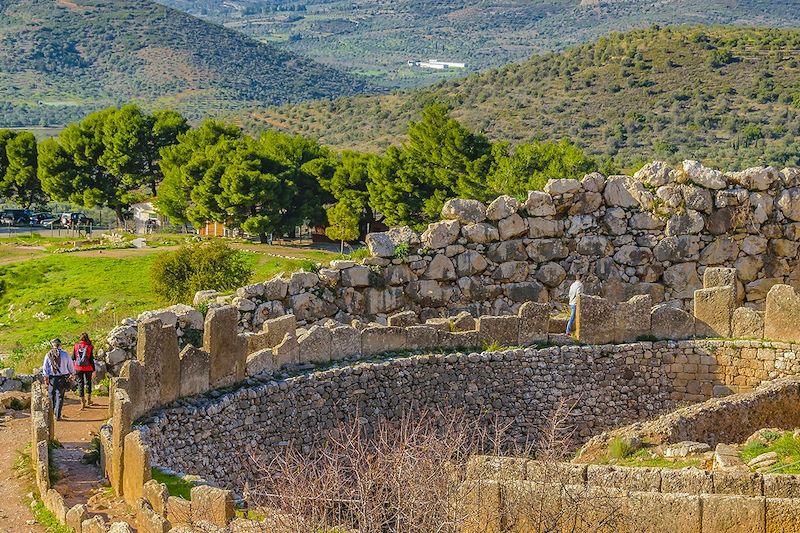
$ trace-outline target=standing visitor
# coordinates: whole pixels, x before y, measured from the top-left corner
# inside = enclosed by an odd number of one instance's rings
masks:
[[[42,369],[45,384],[48,388],[50,400],[57,421],[62,419],[62,410],[65,393],[69,386],[69,381],[75,372],[72,361],[67,352],[61,349],[61,341],[57,338],[50,341],[51,348],[45,356]]]
[[[570,336],[573,329],[576,316],[576,312],[579,295],[583,293],[582,274],[578,273],[574,281],[569,290],[569,297],[570,317],[566,327],[566,335]]]
[[[74,346],[72,359],[78,382],[78,389],[81,402],[81,411],[88,405],[93,405],[91,397],[92,391],[92,382],[95,370],[95,365],[93,355],[93,346],[87,333],[82,333],[79,342]],[[87,396],[84,400],[84,388]]]

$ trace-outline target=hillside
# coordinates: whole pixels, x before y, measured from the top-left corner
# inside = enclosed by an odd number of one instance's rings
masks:
[[[214,0],[158,0],[164,4],[219,22],[253,37],[369,78],[387,86],[400,87],[431,83],[439,79],[463,75],[463,71],[434,71],[406,66],[407,60],[434,58],[468,63],[469,70],[476,71],[526,59],[533,54],[557,50],[596,39],[613,31],[627,31],[652,25],[701,25],[717,24],[770,27],[800,27],[800,11],[796,0],[485,0],[479,2],[402,0],[237,0],[222,2]]]
[[[252,111],[241,118],[250,127],[272,127],[315,136],[333,147],[378,150],[402,139],[408,125],[430,101],[450,103],[455,117],[496,140],[569,139],[595,154],[612,156],[625,166],[657,157],[674,161],[694,157],[728,168],[765,163],[800,163],[800,31],[717,28],[653,28],[614,35],[563,52],[535,56],[527,61],[424,89],[374,97],[361,97]]]
[[[60,124],[81,118],[89,112],[114,104],[137,102],[147,107],[159,106],[170,107],[196,117],[259,105],[263,106],[325,96],[338,96],[358,93],[366,85],[341,72],[248,38],[241,34],[145,0],[108,1],[104,0],[0,0],[0,126]]]

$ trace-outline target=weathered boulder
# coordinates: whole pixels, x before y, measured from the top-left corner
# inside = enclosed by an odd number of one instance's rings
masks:
[[[551,195],[545,192],[535,191],[530,191],[524,207],[530,216],[535,217],[541,217],[552,216],[556,214],[554,203]]]
[[[297,340],[298,348],[298,357],[300,363],[308,362],[320,364],[329,362],[331,360],[332,344],[332,334],[330,329],[315,325],[314,324],[306,333],[299,336]]]
[[[605,231],[611,235],[624,235],[627,231],[628,225],[628,221],[625,209],[613,207],[615,208],[608,208],[601,220],[601,224]]]
[[[424,279],[443,280],[456,280],[456,270],[452,260],[443,254],[436,254],[423,275]]]
[[[674,263],[697,260],[699,252],[699,245],[696,237],[684,236],[667,237],[659,241],[653,249],[653,253],[656,259],[661,262],[668,261]]]
[[[754,235],[748,235],[740,244],[741,251],[749,255],[760,255],[766,252],[768,240],[763,237]]]
[[[520,202],[516,198],[506,195],[501,195],[489,204],[486,211],[486,215],[489,220],[496,221],[504,219],[512,215],[517,213],[521,206]]]
[[[603,194],[604,199],[607,206],[628,208],[640,206],[639,204],[629,191],[628,188],[633,182],[632,178],[625,176],[610,176],[606,182]]]
[[[482,345],[497,344],[501,346],[513,346],[518,344],[519,340],[519,335],[520,319],[516,316],[482,316],[477,319],[476,324],[479,340]]]
[[[562,266],[554,262],[549,262],[540,266],[536,274],[536,279],[549,287],[557,287],[563,282],[566,277],[566,271]]]
[[[356,265],[346,269],[340,270],[341,280],[341,285],[345,287],[366,287],[370,285],[369,276],[370,272],[369,268],[362,265]]]
[[[510,261],[499,265],[493,274],[492,278],[499,281],[514,282],[524,281],[528,275],[528,263],[524,261]]]
[[[582,178],[581,182],[583,189],[589,192],[596,192],[601,193],[605,185],[606,180],[604,176],[598,172],[594,172],[587,174]]]
[[[764,313],[747,307],[739,307],[734,310],[732,321],[732,336],[735,338],[748,338],[761,339],[764,335]]]
[[[606,299],[581,293],[578,299],[576,325],[576,336],[581,342],[589,344],[605,344],[615,342],[615,304]]]
[[[725,175],[733,182],[747,189],[752,190],[764,191],[770,188],[773,183],[780,178],[778,171],[772,167],[752,167],[739,172],[730,172]]]
[[[546,342],[548,339],[550,306],[546,303],[526,302],[520,306],[518,314],[520,320],[519,325],[519,344],[524,346],[540,342]]]
[[[480,223],[476,224],[471,224],[463,226],[461,230],[462,235],[471,243],[483,244],[499,240],[499,234],[498,230],[494,225],[486,223]]]
[[[653,258],[653,254],[649,248],[630,245],[626,245],[619,248],[617,252],[614,255],[614,260],[618,263],[631,266],[639,266],[647,264],[651,262]]]
[[[461,229],[460,223],[456,220],[446,220],[430,224],[425,232],[422,233],[421,240],[423,245],[431,249],[439,249],[444,248],[453,243],[458,239]]]
[[[499,221],[498,224],[499,236],[501,240],[505,240],[522,235],[527,233],[528,230],[526,220],[522,218],[519,214],[515,213],[510,216]]]
[[[652,308],[651,313],[651,332],[654,337],[658,339],[669,340],[679,340],[688,339],[694,336],[694,318],[690,313],[663,303]]]
[[[483,255],[473,250],[468,250],[455,257],[455,263],[456,271],[459,277],[470,276],[483,272],[487,268],[488,264]]]
[[[520,303],[529,301],[538,302],[548,302],[548,293],[542,284],[537,281],[526,281],[528,282],[510,283],[503,284],[503,292],[511,301]]]
[[[731,262],[736,259],[739,253],[738,245],[725,235],[716,239],[705,247],[701,252],[699,262],[703,265],[716,265]]]
[[[709,214],[713,211],[714,204],[712,196],[709,190],[690,185],[684,185],[682,188],[686,209]]]
[[[705,222],[701,214],[692,210],[687,210],[684,214],[674,214],[667,222],[666,233],[670,236],[679,235],[696,234],[701,232],[704,228]]]
[[[577,252],[582,255],[590,256],[605,257],[613,254],[614,248],[609,239],[603,236],[587,236],[580,238],[577,242]]]
[[[566,258],[569,254],[569,250],[561,239],[538,239],[532,241],[527,247],[527,256],[533,261],[539,263]]]
[[[574,179],[551,179],[544,185],[544,192],[550,195],[555,195],[572,194],[577,193],[583,190],[581,182]]]
[[[720,286],[695,291],[694,307],[695,325],[695,333],[699,336],[730,338],[731,334],[731,323],[733,312],[736,307],[736,291],[735,286]]]
[[[675,178],[673,169],[668,163],[661,161],[655,161],[645,165],[633,175],[634,179],[643,183],[651,187],[659,187],[674,182]]]
[[[564,235],[565,227],[564,221],[560,220],[554,220],[538,217],[533,217],[528,219],[528,237],[532,239],[554,237],[560,237]]]
[[[769,290],[766,299],[766,304],[764,320],[764,338],[774,340],[797,342],[800,341],[800,329],[798,325],[800,321],[800,296],[792,286],[777,284]]]
[[[486,213],[487,209],[485,205],[477,200],[465,199],[453,199],[446,201],[442,209],[442,218],[459,221],[463,224],[472,224],[481,222],[486,220]]]
[[[490,260],[496,263],[501,263],[509,261],[525,261],[528,257],[528,253],[525,246],[524,241],[519,239],[490,244],[486,252],[486,257]]]
[[[706,167],[697,161],[688,160],[683,162],[683,172],[688,180],[693,183],[705,188],[717,190],[726,188],[727,182],[723,173],[718,170]]]

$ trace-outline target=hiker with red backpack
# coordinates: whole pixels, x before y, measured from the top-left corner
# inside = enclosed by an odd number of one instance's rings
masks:
[[[81,401],[81,411],[88,405],[93,405],[91,397],[92,391],[92,381],[95,374],[95,364],[93,355],[93,346],[87,333],[82,333],[78,343],[74,346],[72,359],[73,359],[78,385],[78,390]],[[88,399],[84,400],[84,388]]]

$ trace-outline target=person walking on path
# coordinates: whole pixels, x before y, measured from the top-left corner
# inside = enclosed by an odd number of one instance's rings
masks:
[[[95,364],[93,354],[93,346],[87,333],[82,333],[79,342],[74,345],[72,359],[74,363],[74,367],[78,383],[78,390],[81,402],[81,411],[88,405],[92,406],[92,381],[95,374]],[[84,392],[87,394],[85,399]]]
[[[567,323],[566,330],[566,335],[571,336],[575,322],[577,306],[579,295],[583,293],[582,274],[578,273],[574,281],[569,290],[569,297],[570,317]]]
[[[42,372],[44,377],[44,382],[48,389],[50,400],[53,407],[56,420],[61,420],[64,397],[70,381],[75,372],[72,360],[67,353],[61,347],[61,340],[56,338],[50,341],[51,348],[45,356],[42,368]]]

